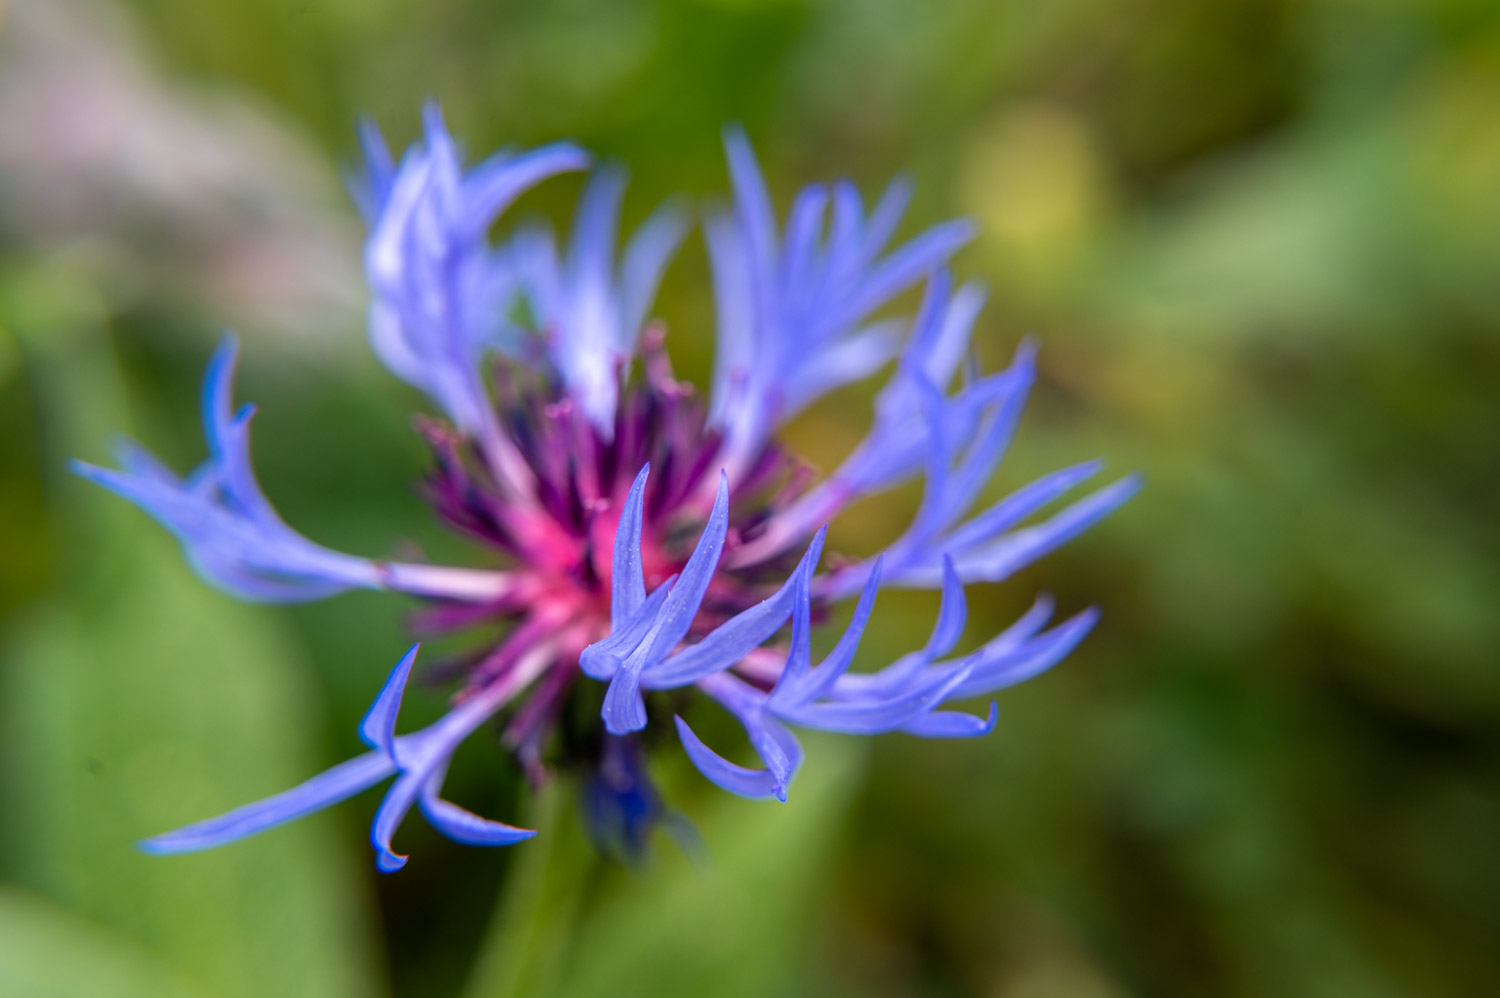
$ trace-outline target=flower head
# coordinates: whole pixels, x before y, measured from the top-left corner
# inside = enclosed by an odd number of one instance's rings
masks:
[[[545,778],[559,721],[571,702],[598,705],[585,807],[600,848],[631,858],[667,811],[646,776],[639,738],[647,728],[675,732],[691,762],[713,783],[740,796],[786,800],[804,755],[795,729],[962,738],[988,733],[997,715],[951,709],[1039,674],[1070,652],[1097,620],[1091,609],[1049,628],[1049,599],[976,649],[953,655],[966,625],[965,584],[999,581],[1097,522],[1139,487],[1130,475],[1038,520],[1034,517],[1100,469],[1092,462],[1053,473],[974,513],[1015,430],[1034,372],[1034,346],[1025,342],[1008,368],[990,375],[961,370],[983,294],[971,284],[952,290],[946,262],[971,233],[967,222],[948,222],[888,251],[909,190],[895,183],[868,214],[851,183],[802,190],[780,236],[772,202],[743,133],[725,135],[734,202],[705,222],[718,312],[718,354],[709,406],[673,375],[659,326],[647,325],[652,297],[688,223],[680,205],[664,205],[615,253],[624,173],[605,166],[588,182],[565,253],[537,226],[492,246],[491,226],[517,194],[552,174],[586,167],[588,156],[569,144],[493,156],[467,172],[435,106],[427,108],[423,138],[396,163],[373,127],[365,127],[366,168],[355,193],[369,224],[370,340],[393,374],[428,394],[443,418],[420,423],[434,458],[423,487],[439,520],[471,539],[498,564],[491,571],[367,559],[327,550],[284,524],[256,483],[249,457],[250,408],[231,404],[237,345],[229,338],[208,370],[203,409],[210,459],[182,479],[133,444],[121,450],[118,470],[78,464],[79,472],[139,505],[177,535],[193,565],[212,583],[246,600],[322,599],[354,587],[400,591],[424,601],[415,626],[432,634],[503,622],[505,638],[476,650],[445,717],[420,731],[397,733],[401,699],[419,651],[414,645],[390,672],[359,729],[370,751],[279,795],[145,842],[165,854],[217,846],[303,815],[390,780],[370,834],[381,871],[404,866],[392,838],[413,807],[449,838],[476,845],[509,845],[535,834],[464,810],[440,796],[451,753],[480,726],[499,719],[504,743],[532,779]],[[868,435],[833,473],[818,483],[774,441],[779,426],[830,388],[873,375],[894,360]],[[872,558],[823,564],[824,527],[852,502],[920,475],[925,496],[909,528]],[[939,588],[942,602],[927,644],[869,671],[850,671],[882,587]],[[741,725],[759,763],[742,766],[709,747],[681,717],[664,717],[658,692],[691,688],[719,704]],[[854,600],[851,619],[827,656],[813,662],[811,632],[836,602]],[[880,314],[897,294],[926,281],[925,301],[911,322]]]

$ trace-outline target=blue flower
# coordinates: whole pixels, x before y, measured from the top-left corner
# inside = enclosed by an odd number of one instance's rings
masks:
[[[659,335],[641,336],[660,277],[683,235],[686,216],[669,201],[614,255],[624,173],[605,167],[587,184],[565,255],[542,227],[527,228],[492,250],[486,232],[516,195],[549,175],[587,166],[587,155],[568,144],[494,156],[466,173],[435,107],[427,108],[423,138],[396,165],[373,127],[365,127],[366,171],[355,192],[367,219],[372,343],[387,368],[428,395],[448,421],[421,424],[436,459],[424,486],[438,516],[502,564],[494,571],[365,559],[325,549],[285,525],[256,484],[249,458],[249,406],[234,412],[230,388],[237,348],[230,339],[210,365],[203,402],[209,461],[181,479],[134,445],[121,450],[119,471],[78,464],[78,472],[135,502],[173,532],[207,580],[246,600],[311,600],[359,587],[403,592],[424,601],[417,628],[441,634],[482,626],[505,636],[473,654],[447,715],[423,730],[397,735],[399,706],[418,651],[413,646],[390,673],[359,730],[370,751],[269,799],[149,840],[144,848],[163,853],[204,849],[242,838],[391,780],[370,832],[378,868],[391,872],[406,863],[392,839],[413,806],[452,840],[506,846],[535,834],[461,809],[439,795],[453,751],[483,724],[498,721],[502,743],[534,780],[555,763],[583,764],[589,825],[603,850],[633,860],[668,813],[645,773],[638,731],[674,731],[691,761],[712,783],[740,796],[786,800],[804,754],[796,729],[941,738],[978,737],[994,727],[997,705],[979,714],[953,706],[1033,677],[1066,656],[1097,622],[1091,608],[1049,627],[1053,603],[1044,596],[1016,622],[976,648],[955,653],[967,624],[965,585],[997,582],[1090,527],[1140,488],[1130,475],[1037,519],[1100,469],[1097,461],[1059,470],[977,510],[1016,429],[1034,374],[1035,345],[1023,342],[1008,368],[985,375],[965,360],[984,294],[972,284],[953,290],[945,265],[972,232],[967,222],[948,222],[886,252],[910,191],[897,182],[868,214],[849,182],[803,189],[782,233],[745,135],[726,133],[734,209],[707,218],[720,345],[709,408],[673,375]],[[821,483],[775,441],[777,428],[821,394],[894,362],[865,440]],[[908,527],[871,558],[822,564],[826,525],[852,502],[920,476],[924,499]],[[924,646],[852,671],[880,590],[892,587],[939,588],[942,605]],[[739,724],[758,763],[744,766],[707,745],[687,722],[664,708],[690,688],[723,707]],[[849,624],[821,662],[812,661],[812,626],[845,599],[855,600]],[[596,704],[597,737],[558,738],[560,717]],[[913,321],[881,312],[897,294],[926,281],[926,297]]]

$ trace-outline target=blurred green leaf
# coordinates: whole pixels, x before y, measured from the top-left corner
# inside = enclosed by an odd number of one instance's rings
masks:
[[[380,992],[363,888],[352,856],[334,844],[360,840],[341,818],[324,816],[210,853],[161,859],[138,852],[135,840],[216,813],[305,779],[330,762],[314,746],[318,698],[299,650],[264,611],[239,605],[193,577],[170,539],[123,502],[53,472],[71,572],[59,593],[31,611],[25,627],[6,644],[1,706],[8,759],[20,760],[5,789],[5,813],[25,816],[9,826],[4,874],[131,938],[218,996],[365,995]],[[89,322],[36,320],[26,331],[38,378],[56,415],[47,458],[57,470],[68,452],[97,456],[100,427],[128,425],[107,344]]]
[[[125,937],[25,891],[0,887],[0,993],[16,998],[203,998],[207,994],[164,961],[140,948]]]

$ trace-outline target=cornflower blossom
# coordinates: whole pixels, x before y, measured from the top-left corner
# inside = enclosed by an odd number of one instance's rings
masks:
[[[601,720],[584,802],[596,836],[631,854],[666,813],[644,770],[638,734],[652,724],[675,730],[689,758],[708,780],[739,796],[784,800],[804,755],[794,727],[868,736],[891,731],[936,738],[981,736],[996,718],[949,708],[954,701],[987,696],[1040,673],[1069,653],[1097,620],[1092,609],[1050,626],[1047,598],[975,650],[953,653],[966,625],[965,584],[999,581],[1078,534],[1129,498],[1139,483],[1127,476],[1037,520],[1036,516],[1100,470],[1095,461],[1053,473],[980,510],[975,508],[1013,434],[1034,375],[1034,346],[1024,343],[1004,371],[981,375],[964,363],[983,294],[971,284],[952,288],[946,263],[972,233],[967,222],[948,222],[892,247],[910,190],[896,182],[868,211],[850,182],[802,189],[782,230],[746,136],[725,133],[733,201],[705,218],[716,305],[718,353],[708,405],[673,375],[659,328],[646,322],[657,286],[689,223],[680,205],[664,205],[615,253],[624,174],[609,166],[592,174],[565,249],[546,230],[527,227],[495,246],[487,233],[516,196],[553,174],[588,169],[590,157],[569,143],[495,155],[467,169],[435,106],[427,107],[422,138],[396,162],[373,126],[363,128],[365,167],[354,193],[369,226],[364,262],[372,293],[368,331],[377,356],[392,373],[427,395],[443,418],[419,423],[434,456],[424,489],[439,519],[493,556],[495,570],[366,559],[325,549],[282,521],[256,483],[248,451],[252,407],[232,404],[237,344],[229,338],[209,366],[202,400],[209,459],[183,478],[132,444],[121,449],[118,471],[79,463],[77,471],[140,506],[178,537],[191,564],[210,584],[247,601],[304,602],[359,588],[398,591],[423,601],[416,627],[435,634],[506,622],[505,638],[476,652],[445,716],[425,729],[397,734],[401,699],[419,649],[414,645],[387,676],[359,730],[370,750],[284,793],[144,842],[157,854],[209,849],[293,819],[390,779],[370,832],[379,870],[405,865],[391,839],[413,805],[444,835],[471,845],[509,845],[535,833],[477,815],[440,796],[451,753],[476,729],[498,719],[503,743],[533,780],[544,777],[558,720],[570,702],[596,705]],[[820,483],[774,439],[782,424],[832,389],[874,375],[894,361],[865,439]],[[920,476],[926,488],[910,527],[873,558],[822,563],[825,525],[853,502]],[[938,588],[942,602],[927,643],[868,672],[850,671],[880,588]],[[718,703],[742,726],[759,764],[732,763],[677,716],[667,725],[659,692],[691,687]],[[811,630],[838,602],[854,600],[851,621],[820,663],[812,660]],[[896,295],[926,283],[920,311],[907,321],[880,314]]]

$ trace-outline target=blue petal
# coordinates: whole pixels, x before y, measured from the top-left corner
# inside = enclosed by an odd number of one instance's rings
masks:
[[[571,245],[567,263],[568,269],[582,286],[591,288],[594,292],[607,294],[612,278],[612,266],[617,236],[616,232],[618,215],[627,180],[624,170],[614,165],[607,165],[595,171],[586,187],[576,211]]]
[[[522,193],[544,180],[561,173],[585,170],[590,162],[589,153],[570,143],[555,143],[519,155],[495,157],[482,163],[464,179],[462,192],[475,230],[482,231]]]
[[[958,698],[990,694],[1035,677],[1048,669],[1071,653],[1099,620],[1097,609],[1088,609],[1020,647],[1001,652],[995,649],[982,649],[969,667],[969,675],[953,691],[952,696]]]
[[[457,805],[432,795],[423,795],[419,802],[424,815],[435,828],[447,837],[462,844],[478,846],[502,846],[514,844],[534,837],[537,832],[481,817]]]
[[[428,394],[462,430],[477,435],[508,486],[521,487],[524,483],[487,396],[480,369],[485,351],[503,344],[504,308],[511,292],[511,276],[499,268],[484,236],[498,214],[523,191],[553,174],[585,167],[589,158],[578,148],[562,143],[517,156],[504,153],[491,157],[464,177],[456,149],[434,104],[424,108],[424,139],[408,151],[385,184],[386,192],[371,217],[364,264],[373,291],[369,322],[371,342],[379,358],[394,374]]]
[[[973,238],[976,230],[972,223],[965,221],[953,221],[934,227],[899,249],[874,269],[862,284],[859,293],[834,314],[838,322],[855,321],[902,292],[908,290],[961,247]]]
[[[688,214],[680,203],[667,202],[657,209],[639,228],[628,243],[622,260],[620,279],[620,308],[626,330],[632,341],[647,320],[650,304],[656,295],[663,272],[685,236],[689,225]]]
[[[683,747],[696,768],[709,780],[726,791],[751,799],[765,799],[778,796],[777,780],[768,770],[746,768],[725,760],[702,742],[679,715],[674,718]]]
[[[421,791],[418,802],[425,818],[441,833],[452,840],[463,844],[477,846],[502,846],[514,844],[534,837],[538,832],[484,818],[441,798],[439,792],[447,767],[443,764],[431,773]]]
[[[1028,344],[1023,346],[1007,377],[997,382],[1003,386],[1003,392],[986,414],[980,427],[949,483],[945,492],[942,513],[944,527],[967,511],[988,480],[1007,449],[1019,422],[1034,373],[1033,365],[1034,349]]]
[[[648,462],[637,475],[624,503],[613,546],[612,573],[611,630],[618,630],[645,600],[645,582],[640,549],[643,518],[644,491],[650,468]]]
[[[730,418],[731,408],[747,404],[746,392],[750,366],[757,341],[755,322],[758,310],[753,304],[754,290],[747,250],[739,227],[732,217],[713,215],[705,220],[704,235],[710,254],[716,325],[716,349],[710,417],[717,424],[723,424]]]
[[[388,196],[391,182],[395,167],[388,147],[377,125],[369,118],[361,117],[357,123],[357,133],[364,160],[365,174],[350,181],[350,192],[367,223],[377,215]]]
[[[986,547],[958,554],[955,560],[961,576],[967,581],[1000,581],[1080,534],[1135,495],[1143,484],[1139,476],[1131,475],[1073,504],[1042,523],[1004,536]],[[902,582],[908,581],[916,573],[902,573]]]
[[[601,714],[610,733],[620,735],[644,728],[646,721],[644,706],[639,690],[641,674],[646,667],[661,660],[679,643],[689,630],[717,566],[727,530],[728,508],[727,479],[722,473],[713,509],[697,544],[666,599],[654,625],[641,644],[621,666],[611,681]]]
[[[772,270],[771,263],[776,225],[774,210],[762,175],[747,137],[742,129],[736,126],[725,128],[724,141],[740,223],[743,227],[753,265],[758,273],[768,278]]]
[[[803,759],[803,751],[795,736],[783,726],[756,707],[734,704],[732,696],[726,704],[744,726],[752,746],[766,764],[763,770],[750,769],[727,761],[707,747],[680,717],[675,718],[680,738],[690,759],[703,775],[722,788],[741,796],[758,799],[774,797],[785,802],[788,787]]]
[[[806,573],[800,571],[794,575],[794,591],[792,601],[792,626],[787,655],[782,674],[771,693],[769,702],[773,707],[778,701],[778,697],[795,699],[795,691],[804,683],[811,668],[811,644],[810,597]]]
[[[967,522],[946,537],[945,546],[951,549],[966,549],[988,540],[995,535],[1013,526],[1099,472],[1104,462],[1095,460],[1054,472],[1040,478],[1008,496]]]
[[[859,253],[856,263],[862,267],[875,259],[892,237],[913,194],[913,186],[906,179],[898,178],[890,183],[871,213],[864,227]]]
[[[967,618],[966,596],[961,582],[951,559],[945,555],[943,559],[943,582],[939,614],[926,648],[927,653],[935,658],[948,653],[962,634]]]
[[[395,771],[395,763],[387,753],[376,751],[348,760],[291,789],[264,800],[243,806],[227,813],[144,841],[139,846],[145,851],[157,854],[173,854],[208,849],[252,835],[271,827],[296,819],[344,800],[386,778]]]
[[[407,771],[401,774],[388,790],[378,809],[370,831],[370,842],[376,853],[376,866],[382,873],[391,873],[400,870],[407,863],[408,855],[395,853],[391,846],[392,837],[416,800],[427,773]]]
[[[899,729],[905,733],[928,738],[958,738],[979,737],[987,734],[994,728],[998,715],[998,705],[992,700],[987,717],[979,717],[962,712],[948,711],[936,711],[924,715]]]
[[[896,730],[914,722],[922,714],[932,710],[954,692],[969,677],[970,669],[966,665],[951,673],[946,671],[934,676],[924,676],[911,684],[909,688],[885,700],[851,701],[834,701],[778,710],[779,717],[802,726],[851,734],[875,734]]]
[[[657,621],[662,605],[678,576],[674,575],[665,580],[642,604],[620,629],[585,648],[580,656],[580,667],[584,673],[594,679],[604,681],[613,677],[622,659],[629,656],[641,643]]]
[[[822,550],[827,528],[822,528],[817,533],[791,577],[772,596],[723,623],[701,641],[672,655],[658,666],[650,667],[643,673],[643,684],[652,689],[668,689],[686,685],[733,666],[778,631],[787,618],[794,598],[797,577],[815,568]]]
[[[70,465],[75,473],[105,487],[142,508],[177,537],[194,568],[212,584],[240,598],[255,601],[285,602],[317,599],[355,587],[378,589],[384,584],[374,563],[324,549],[293,531],[280,520],[257,485],[249,459],[248,421],[252,410],[249,406],[232,415],[232,378],[238,348],[230,336],[216,354],[205,380],[202,408],[211,459],[183,481],[139,447],[129,443],[119,448],[126,471],[114,471],[75,461]]]
[[[783,264],[782,280],[788,283],[807,282],[814,278],[814,256],[823,225],[828,199],[827,189],[819,185],[809,185],[800,192],[794,202],[788,222]]]
[[[771,693],[769,702],[773,710],[781,706],[806,703],[826,695],[841,676],[845,674],[852,661],[870,617],[882,573],[883,559],[878,557],[869,574],[848,626],[833,649],[816,669],[799,676],[793,671],[790,657],[787,669]]]
[[[395,727],[401,704],[403,692],[421,644],[414,644],[394,668],[360,725],[360,738],[371,747],[394,755]]]

